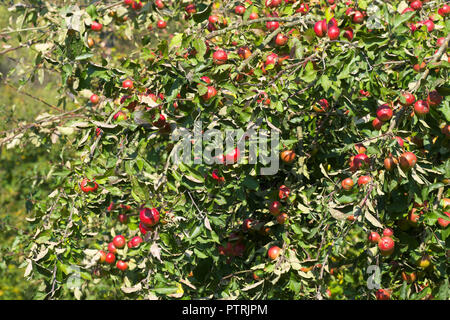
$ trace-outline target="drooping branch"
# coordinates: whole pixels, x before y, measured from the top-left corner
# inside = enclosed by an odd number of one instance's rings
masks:
[[[448,47],[450,39],[450,34],[448,34],[445,39],[444,42],[437,52],[433,55],[429,63],[433,63],[438,61],[446,51]],[[391,134],[392,134],[393,129],[397,127],[400,123],[400,122],[408,108],[405,107],[401,110],[395,115],[390,124],[389,128],[387,132]],[[425,80],[429,74],[430,70],[428,67],[421,75],[420,77],[411,91],[411,93],[414,93],[420,88],[421,82]]]
[[[295,25],[296,24],[307,21],[312,20],[312,18],[308,16],[302,16],[301,14],[297,14],[292,16],[286,17],[266,17],[247,21],[235,24],[226,28],[214,31],[204,37],[208,40],[215,37],[220,35],[225,34],[233,30],[239,29],[254,24],[271,21],[282,22],[289,22],[296,21]],[[303,18],[299,21],[298,18]],[[286,28],[289,25],[285,25]]]

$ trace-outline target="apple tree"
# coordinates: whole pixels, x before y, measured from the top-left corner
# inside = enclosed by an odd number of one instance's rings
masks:
[[[28,50],[34,54],[30,64],[18,64],[3,77],[3,82],[25,88],[34,82],[56,81],[58,103],[29,123],[20,123],[14,130],[2,133],[0,144],[6,149],[58,144],[59,152],[45,178],[52,192],[32,198],[26,221],[33,232],[17,235],[17,242],[25,245],[24,278],[40,281],[36,299],[176,299],[448,299],[449,212],[449,154],[450,120],[449,53],[450,7],[443,1],[296,0],[188,1],[34,1],[10,2],[10,28],[0,32],[3,43],[15,43],[4,51]],[[251,130],[269,133],[269,142],[276,142],[276,173],[260,174],[265,163],[250,161],[248,149],[252,138],[238,137],[245,147],[223,148],[212,165],[201,153],[197,161],[174,161],[182,141],[174,137],[196,131]],[[191,144],[202,149],[221,146],[209,139],[197,140],[193,134]],[[47,103],[37,97],[36,103]]]

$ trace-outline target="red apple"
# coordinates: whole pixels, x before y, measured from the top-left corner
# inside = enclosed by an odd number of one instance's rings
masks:
[[[116,265],[116,266],[119,270],[124,271],[128,268],[128,264],[125,262],[121,260],[119,260]]]
[[[392,108],[389,105],[385,104],[378,107],[376,113],[378,119],[383,122],[390,120],[392,118],[393,114]]]
[[[109,264],[113,264],[115,261],[115,255],[112,253],[108,253],[105,258],[105,262]]]
[[[95,94],[94,94],[92,95],[91,95],[90,99],[91,103],[95,105],[96,104],[99,102],[99,96]]]
[[[159,29],[163,29],[167,27],[167,22],[164,20],[158,20],[157,25],[157,26]]]
[[[393,253],[395,244],[393,239],[390,237],[383,236],[379,241],[378,244],[378,246],[382,255],[385,256],[391,255]]]
[[[380,239],[380,235],[376,232],[370,232],[368,236],[368,241],[373,244],[377,244],[378,243]]]
[[[125,79],[122,83],[122,87],[125,89],[132,89],[134,85],[132,80],[128,79],[126,81]]]
[[[279,46],[284,46],[288,41],[288,37],[285,35],[281,33],[279,33],[276,38],[275,41],[276,45]]]
[[[412,105],[415,101],[416,100],[414,96],[414,95],[408,92],[404,92],[403,91],[402,96],[403,97],[400,102],[403,106],[408,106]],[[404,99],[404,102],[401,101]]]
[[[275,201],[273,202],[272,202],[269,208],[270,213],[275,216],[279,215],[280,213],[281,203],[279,201]]]
[[[394,233],[392,229],[390,228],[385,228],[383,231],[383,236],[390,237],[392,237]]]
[[[277,246],[272,246],[268,251],[268,257],[272,260],[276,260],[280,254],[281,248],[280,248]]]
[[[364,185],[368,183],[372,180],[370,176],[361,176],[359,177],[357,182],[359,186]]]
[[[103,25],[99,23],[96,21],[95,21],[91,23],[91,30],[96,31],[101,31],[103,26]]]
[[[443,228],[446,228],[450,223],[450,213],[448,212],[444,212],[445,216],[446,214],[448,218],[443,218],[439,217],[437,221],[439,225]]]
[[[213,56],[213,60],[214,64],[219,65],[221,65],[227,62],[228,57],[227,53],[223,50],[218,50],[214,52]]]
[[[208,86],[207,89],[207,93],[202,96],[202,98],[206,101],[210,100],[212,98],[217,95],[217,90],[213,87],[212,86]]]
[[[141,223],[148,227],[151,227],[155,225],[159,222],[160,216],[159,211],[155,208],[147,208],[145,207],[140,210],[139,218]]]
[[[353,180],[351,178],[347,178],[345,179],[341,182],[341,184],[343,189],[348,191],[348,190],[352,189],[352,188],[354,184]]]
[[[403,170],[407,170],[411,168],[416,164],[417,160],[417,158],[414,153],[410,152],[406,152],[402,154],[399,160],[400,164],[400,166]]]
[[[240,5],[239,5],[235,7],[235,13],[239,15],[243,15],[245,13],[246,9],[244,6]]]
[[[334,26],[330,26],[332,27],[328,28],[328,36],[330,40],[335,40],[339,38],[340,31],[338,27]]]
[[[414,110],[415,114],[419,116],[423,116],[430,112],[430,108],[427,102],[422,100],[418,100],[414,105]]]
[[[431,106],[438,106],[442,102],[443,98],[436,90],[432,90],[434,91],[429,92],[427,99],[427,103]]]
[[[113,242],[114,246],[117,248],[123,248],[125,246],[126,242],[125,237],[121,235],[118,235],[114,237]]]
[[[412,1],[410,4],[410,7],[415,10],[420,10],[422,7],[422,2],[418,0],[414,0],[416,1]]]

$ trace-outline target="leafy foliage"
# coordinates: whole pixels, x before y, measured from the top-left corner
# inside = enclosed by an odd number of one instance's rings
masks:
[[[187,13],[188,1],[165,1],[163,10],[152,1],[143,1],[139,11],[120,2],[64,5],[27,1],[9,6],[12,15],[10,29],[4,31],[33,53],[32,63],[10,70],[5,81],[15,79],[20,86],[36,79],[43,84],[50,73],[58,75],[55,105],[44,102],[49,109],[30,123],[2,132],[0,143],[6,150],[53,145],[59,149],[45,175],[51,191],[35,195],[26,222],[32,232],[16,236],[16,242],[23,245],[27,258],[22,264],[26,279],[40,282],[34,298],[119,299],[199,298],[254,299],[374,299],[376,289],[367,286],[368,266],[380,267],[382,288],[390,289],[393,299],[448,299],[448,258],[449,228],[439,227],[438,218],[444,218],[450,173],[448,123],[450,118],[448,68],[449,20],[437,13],[442,1],[425,2],[421,10],[402,13],[409,5],[403,1],[358,1],[352,5],[337,0],[334,9],[325,1],[309,1],[309,13],[297,12],[302,1],[283,1],[279,7],[267,8],[264,1],[243,1],[247,11],[241,16],[234,12],[235,1],[195,1],[196,13]],[[246,155],[243,162],[235,165],[182,163],[172,162],[177,145],[170,136],[183,128],[191,130],[199,119],[205,127],[221,130],[254,128],[280,132],[279,151],[292,150],[297,154],[293,163],[280,162],[278,174],[265,176],[258,174],[262,164],[250,164]],[[100,253],[117,234],[128,239],[141,234],[139,212],[142,207],[157,208],[162,218],[145,236],[138,248],[117,249],[116,257],[129,263],[126,272],[100,262]],[[381,255],[377,245],[367,242],[367,232],[394,229],[395,251],[389,255]],[[407,91],[424,101],[434,89],[441,98],[424,117],[405,104],[402,93]],[[314,24],[321,19],[331,24],[334,17],[342,32],[338,40],[315,36]],[[397,165],[391,172],[385,168],[385,157],[399,158],[409,150],[417,156],[417,163],[409,170]],[[372,126],[379,105],[388,104],[395,115],[377,130]],[[273,201],[280,201],[288,220],[282,224],[268,210]],[[369,183],[354,186],[346,192],[340,183],[349,176],[356,182],[360,176],[370,176]],[[224,64],[214,64],[213,53],[220,49],[227,51],[228,58]],[[80,183],[85,178],[99,184],[94,192],[83,192]],[[354,23],[349,7],[366,13],[363,23]],[[277,259],[269,260],[267,250],[276,244],[283,250]],[[288,36],[287,45],[277,46],[273,40],[280,31]],[[227,22],[208,28],[208,17],[214,14]],[[266,21],[279,21],[280,27],[274,31],[266,29]],[[168,21],[168,29],[154,30],[161,17]],[[430,255],[431,265],[422,269],[417,261]],[[252,54],[244,60],[237,49],[247,46]],[[357,166],[355,154],[367,154],[367,162]],[[404,272],[417,274],[417,281],[402,280]],[[279,187],[288,186],[290,194],[280,200]],[[208,85],[214,87],[218,94],[207,100]],[[100,32],[90,29],[94,20],[104,25]],[[430,32],[422,21],[433,19],[435,28]],[[413,208],[421,212],[416,222],[410,220]],[[352,29],[353,39],[344,38],[342,31]],[[126,79],[134,81],[132,90],[122,85]],[[265,63],[272,53],[277,55],[276,63]],[[88,101],[93,93],[100,97],[98,104]],[[117,43],[128,49],[124,53],[116,52]],[[426,66],[418,72],[412,67],[423,62]],[[114,116],[120,111],[127,116],[122,121]],[[119,214],[128,215],[126,223],[119,222]],[[251,12],[257,12],[260,18],[250,21]],[[250,229],[243,227],[248,218],[252,221]],[[435,41],[442,36],[443,44],[438,48]],[[213,178],[213,171],[224,180]]]

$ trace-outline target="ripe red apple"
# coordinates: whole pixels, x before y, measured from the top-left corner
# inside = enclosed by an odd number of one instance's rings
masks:
[[[359,11],[355,11],[353,17],[353,22],[358,24],[362,22],[363,22],[364,18],[364,15]]]
[[[368,183],[372,180],[370,176],[361,176],[359,177],[357,182],[359,186],[364,185]]]
[[[140,232],[144,235],[148,232],[152,230],[151,227],[147,227],[146,225],[141,222],[139,224],[139,228]]]
[[[90,98],[90,101],[93,102],[91,103],[95,105],[96,104],[99,102],[99,96],[95,94],[92,94]]]
[[[392,237],[394,233],[392,229],[390,228],[385,228],[383,231],[383,236],[390,237]]]
[[[134,85],[132,80],[128,79],[124,80],[122,83],[122,87],[125,89],[132,89]]]
[[[266,7],[272,8],[277,7],[282,3],[282,0],[266,0],[265,3]]]
[[[105,262],[109,264],[113,264],[115,261],[115,256],[114,254],[110,252],[110,253],[107,254],[105,258]]]
[[[400,164],[400,166],[403,170],[407,170],[411,168],[416,164],[417,160],[417,158],[413,152],[406,152],[402,154],[399,160]]]
[[[132,5],[132,4],[134,0],[124,0],[124,5],[126,6],[128,6]]]
[[[326,22],[326,20],[323,20],[316,22],[314,26],[314,31],[318,37],[323,37],[326,33],[328,28]]]
[[[340,31],[338,27],[334,26],[330,26],[332,27],[328,28],[328,36],[330,40],[335,40],[339,38]]]
[[[244,6],[240,5],[239,5],[235,7],[235,13],[239,15],[243,15],[245,13],[246,9]]]
[[[295,159],[296,155],[294,151],[292,150],[284,150],[286,151],[282,151],[280,157],[281,155],[281,160],[285,163],[289,164],[293,162]]]
[[[376,113],[378,119],[383,122],[390,120],[392,118],[393,114],[392,108],[389,105],[385,104],[378,107]]]
[[[307,3],[302,3],[296,11],[296,13],[299,13],[304,14],[308,13],[309,9],[309,7]]]
[[[113,242],[110,242],[108,245],[108,251],[111,253],[115,254],[117,252],[117,248],[115,246]]]
[[[95,21],[91,23],[91,30],[96,31],[101,31],[103,26],[102,24],[97,22],[98,21]]]
[[[207,101],[211,99],[212,98],[217,95],[217,90],[212,86],[208,86],[207,89],[207,93],[202,96],[203,100]]]
[[[408,12],[412,12],[415,10],[413,8],[409,7],[408,7],[404,9],[401,14],[404,14]]]
[[[132,9],[136,10],[134,11],[140,11],[138,10],[142,9],[143,5],[143,3],[139,1],[134,0],[132,4]]]
[[[429,32],[433,31],[435,27],[434,22],[430,19],[428,19],[422,22],[422,24],[426,26],[428,31]]]
[[[141,209],[139,214],[140,222],[146,226],[147,227],[151,227],[155,225],[159,222],[160,216],[159,211],[155,208],[147,208],[145,207]]]
[[[450,6],[446,4],[444,5],[443,6],[443,7],[438,9],[438,14],[442,16],[443,17],[444,17],[450,13]]]
[[[418,100],[414,105],[414,110],[415,114],[419,116],[423,116],[430,112],[430,108],[427,102],[422,100]]]
[[[118,218],[120,222],[120,223],[125,224],[127,223],[128,218],[126,214],[120,214],[119,213]]]
[[[253,13],[250,13],[248,20],[249,18],[249,20],[253,20],[258,19],[258,14],[255,12],[251,12]]]
[[[390,300],[390,294],[387,290],[383,289],[378,289],[376,293],[375,293],[377,301],[378,300]]]
[[[417,226],[419,220],[422,213],[423,213],[422,211],[418,211],[417,208],[412,208],[410,212],[408,214],[408,220],[411,226]]]
[[[266,22],[266,28],[271,31],[273,31],[279,28],[279,22],[277,21],[270,21]]]
[[[422,7],[422,2],[418,0],[414,0],[416,1],[412,1],[410,4],[410,7],[415,10],[420,10]]]
[[[268,257],[272,260],[276,260],[280,254],[281,248],[280,248],[277,246],[272,246],[268,251]]]
[[[288,37],[285,35],[281,33],[279,33],[276,38],[275,41],[276,45],[279,46],[284,46],[288,41]]]
[[[361,168],[364,165],[369,165],[370,163],[370,159],[366,154],[362,153],[360,153],[355,156],[353,160],[353,166],[357,169]]]
[[[288,218],[288,215],[286,213],[282,213],[276,217],[278,223],[280,224],[284,224]]]
[[[344,32],[344,35],[343,36],[350,41],[352,41],[354,36],[353,31],[351,28],[347,28]]]
[[[400,146],[401,147],[403,148],[404,146],[404,141],[401,137],[397,136],[395,138]]]
[[[441,47],[445,42],[445,38],[443,37],[439,37],[441,38],[438,38],[436,43],[438,47]]]
[[[385,158],[384,162],[384,166],[387,171],[391,171],[395,167],[396,163],[393,157],[388,157],[386,158]]]
[[[390,237],[383,236],[380,240],[379,239],[378,246],[380,251],[383,256],[388,256],[392,254],[394,250],[394,244],[395,246],[394,240]]]
[[[219,21],[219,17],[216,15],[213,15],[209,16],[208,20],[211,24],[215,24]]]
[[[157,28],[162,29],[166,28],[167,26],[167,21],[163,20],[158,20],[157,24]]]
[[[95,192],[98,188],[98,184],[94,181],[90,181],[89,179],[85,178],[81,181],[80,185],[80,189],[84,192],[86,193],[91,192]]]
[[[383,124],[382,120],[381,122],[378,118],[376,118],[372,121],[372,125],[375,130],[381,130]]]
[[[125,237],[121,235],[114,236],[113,243],[116,248],[123,248],[125,246],[126,242]]]
[[[189,14],[193,14],[197,12],[196,9],[196,5],[194,4],[190,4],[186,6],[185,11]]]
[[[162,0],[155,0],[155,5],[159,8],[157,9],[162,9],[164,8],[164,4]]]
[[[444,212],[445,216],[446,214],[448,218],[443,218],[439,217],[437,220],[438,224],[443,228],[446,228],[450,223],[450,213],[448,212]]]
[[[277,64],[278,60],[278,55],[274,53],[270,53],[272,54],[268,55],[265,61],[265,65],[273,64],[273,65]]]
[[[224,155],[219,159],[223,159],[223,163],[229,164],[233,164],[237,162],[239,159],[241,154],[240,149],[236,147],[231,151],[228,153]]]
[[[282,185],[281,187],[280,185],[279,192],[279,198],[282,200],[289,197],[290,193],[290,189],[284,185]]]
[[[119,270],[124,271],[128,268],[128,264],[125,262],[121,260],[119,260],[116,265],[116,266]]]
[[[199,78],[207,84],[211,84],[211,79],[207,76],[201,76],[203,77]]]
[[[107,253],[105,251],[101,250],[98,252],[100,253],[100,257],[99,262],[102,263],[106,261],[106,259]]]
[[[347,178],[345,179],[341,182],[341,184],[343,189],[348,191],[348,190],[352,189],[352,188],[354,184],[353,180],[351,178]]]
[[[368,236],[368,241],[373,244],[377,244],[378,243],[380,239],[380,235],[376,232],[370,232]]]
[[[429,106],[437,106],[442,102],[443,98],[436,90],[432,90],[434,91],[429,92],[427,99],[427,104],[428,102]]]
[[[133,248],[137,248],[140,244],[141,242],[142,244],[143,240],[140,236],[137,236],[133,237],[130,241],[130,242]]]
[[[223,64],[227,61],[228,57],[227,53],[223,50],[218,50],[214,52],[213,56],[213,60],[214,64],[218,65],[222,65]]]
[[[408,92],[403,92],[402,95],[403,98],[400,99],[400,103],[404,106],[408,106],[412,105],[415,101],[416,100],[413,94],[412,94]],[[403,101],[404,99],[404,103]]]
[[[270,213],[275,216],[279,215],[280,213],[280,209],[282,205],[281,204],[279,201],[275,201],[273,202],[272,202],[269,208]]]

